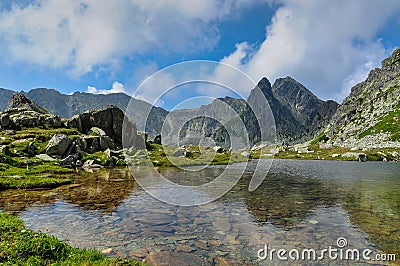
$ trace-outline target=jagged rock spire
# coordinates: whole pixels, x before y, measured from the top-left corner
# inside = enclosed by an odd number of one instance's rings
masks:
[[[39,113],[43,113],[44,114],[49,112],[43,108],[42,108],[35,103],[29,99],[22,93],[14,93],[9,100],[7,109],[9,110],[21,108],[22,109],[34,111]]]

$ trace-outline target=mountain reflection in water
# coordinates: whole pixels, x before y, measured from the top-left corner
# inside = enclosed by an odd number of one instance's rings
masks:
[[[75,246],[101,249],[112,248],[112,256],[140,259],[151,253],[162,254],[173,251],[183,254],[187,253],[201,258],[210,264],[222,259],[251,264],[271,263],[257,261],[257,251],[266,243],[272,248],[309,248],[322,249],[330,245],[335,246],[338,237],[346,237],[350,247],[398,254],[400,234],[400,179],[399,174],[400,164],[390,163],[365,163],[322,161],[274,160],[273,166],[261,186],[253,192],[248,191],[252,168],[248,169],[235,187],[223,197],[211,203],[195,207],[181,207],[167,204],[154,199],[141,189],[127,169],[104,169],[93,174],[82,172],[74,177],[74,184],[49,190],[10,190],[0,192],[0,207],[4,212],[17,213],[25,222],[27,227],[36,230],[48,228],[50,233]],[[180,171],[172,168],[161,170],[168,178],[189,185],[210,180],[224,170],[224,166],[214,166],[200,173]]]

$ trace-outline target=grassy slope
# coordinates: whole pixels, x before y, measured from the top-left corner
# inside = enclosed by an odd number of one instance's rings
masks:
[[[45,162],[29,155],[28,150],[30,143],[33,143],[37,154],[43,153],[48,142],[54,134],[58,133],[73,136],[80,134],[76,129],[65,129],[67,128],[53,129],[29,128],[22,130],[13,132],[9,131],[0,131],[0,146],[7,146],[0,155],[0,190],[14,188],[53,187],[72,182],[71,178],[66,177],[66,174],[73,173],[73,170],[61,167],[58,161],[52,162]]]
[[[366,136],[382,132],[386,132],[391,133],[390,140],[396,141],[400,141],[400,104],[396,107],[396,111],[391,112],[384,116],[381,121],[366,130],[359,135],[359,138],[362,138]]]
[[[372,149],[367,151],[357,150],[353,151],[349,149],[340,147],[336,147],[328,149],[322,149],[318,147],[320,146],[315,144],[309,146],[309,150],[311,150],[314,152],[306,153],[299,153],[290,149],[285,150],[278,153],[273,158],[286,159],[313,160],[330,160],[353,161],[357,161],[358,159],[354,157],[350,157],[334,156],[340,154],[338,155],[344,154],[348,152],[355,153],[363,153],[367,154],[368,161],[382,161],[383,157],[382,153],[386,154],[386,159],[395,161],[398,159],[391,156],[392,152],[396,151],[400,153],[399,149],[390,148],[384,149]],[[259,154],[259,152],[253,152],[253,158],[264,158],[265,156]],[[270,158],[269,156],[265,158]]]

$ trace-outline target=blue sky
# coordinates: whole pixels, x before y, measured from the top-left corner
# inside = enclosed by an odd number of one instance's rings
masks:
[[[400,1],[346,0],[307,0],[303,1],[295,0],[160,0],[156,1],[138,0],[24,0],[12,1],[2,0],[0,6],[0,87],[16,90],[28,90],[39,87],[53,88],[68,94],[76,91],[98,93],[124,92],[151,102],[159,97],[159,88],[163,82],[155,83],[154,87],[135,95],[136,88],[152,74],[170,65],[190,60],[211,60],[228,64],[239,69],[256,81],[265,76],[273,83],[276,78],[291,76],[300,82],[322,99],[334,99],[340,102],[349,93],[351,86],[359,82],[400,44]],[[179,99],[208,94],[192,86],[176,94]],[[239,84],[234,77],[215,72],[219,79],[228,79]],[[162,100],[159,104],[168,109],[173,108],[173,104]],[[251,88],[239,88],[241,94],[246,97]],[[214,93],[210,96],[222,96],[224,92]]]

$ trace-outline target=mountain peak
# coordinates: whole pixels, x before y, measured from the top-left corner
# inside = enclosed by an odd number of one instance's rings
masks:
[[[260,89],[264,91],[264,89],[271,89],[271,84],[269,80],[265,77],[263,77],[258,83],[257,85]]]
[[[388,71],[392,71],[398,69],[400,69],[400,47],[398,47],[392,54],[389,58],[383,60],[382,63],[382,69]]]
[[[16,109],[20,108],[38,112],[39,113],[49,113],[43,108],[42,108],[35,103],[29,99],[22,93],[13,93],[13,94],[9,100],[7,110]]]

